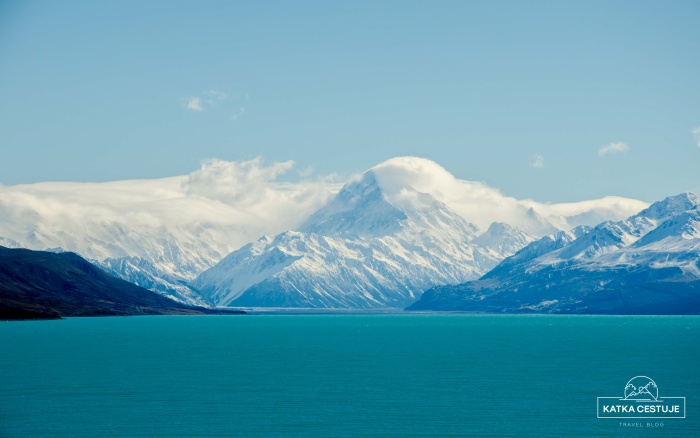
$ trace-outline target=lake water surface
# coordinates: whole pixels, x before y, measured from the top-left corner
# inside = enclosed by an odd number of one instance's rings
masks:
[[[260,436],[493,437],[526,436],[548,437],[571,436],[700,436],[700,317],[532,316],[392,314],[384,315],[277,315],[72,318],[56,321],[0,322],[0,437],[39,436]],[[687,396],[687,419],[647,420],[596,419],[596,396],[622,396],[626,382],[636,375],[650,376],[658,384],[660,396]]]

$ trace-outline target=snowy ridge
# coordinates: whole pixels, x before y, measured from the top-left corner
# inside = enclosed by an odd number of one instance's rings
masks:
[[[538,260],[538,264],[555,264],[561,261],[556,258],[553,259],[548,257],[590,231],[590,227],[580,226],[568,231],[561,231],[544,237],[529,244],[513,255],[504,259],[501,263],[492,270],[485,274],[483,278],[495,277],[507,272],[515,267],[526,266],[534,260]],[[528,267],[528,272],[532,271]]]
[[[106,271],[113,275],[177,301],[188,304],[205,307],[211,307],[212,303],[206,300],[196,291],[187,284],[187,279],[180,275],[164,272],[160,268],[149,261],[138,257],[123,257],[119,258],[108,258],[102,261],[93,261],[93,264],[100,266]]]
[[[691,192],[669,197],[652,205],[639,213],[625,220],[614,222],[607,221],[597,226],[558,252],[553,255],[561,260],[576,259],[582,261],[596,258],[631,246],[648,234],[657,230],[666,228],[668,224],[674,222],[687,211],[697,211],[700,202]]]
[[[684,193],[653,204],[648,208],[625,220],[616,222],[607,221],[591,229],[547,236],[532,243],[513,256],[506,259],[480,280],[453,287],[436,288],[424,294],[421,300],[413,305],[411,309],[451,309],[512,312],[537,311],[576,313],[700,313],[700,203],[693,193]]]

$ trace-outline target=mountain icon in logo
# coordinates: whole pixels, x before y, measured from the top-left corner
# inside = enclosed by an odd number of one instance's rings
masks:
[[[646,376],[636,376],[629,381],[625,386],[624,395],[624,400],[652,401],[657,401],[658,397],[658,386],[652,379]]]

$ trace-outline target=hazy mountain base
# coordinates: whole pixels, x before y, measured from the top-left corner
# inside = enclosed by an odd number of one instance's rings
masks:
[[[537,277],[525,282],[514,284],[503,284],[497,279],[486,279],[453,286],[434,288],[425,292],[419,301],[408,307],[407,310],[461,311],[498,313],[561,313],[586,314],[700,314],[700,280],[689,280],[679,267],[671,267],[651,270],[620,267],[604,271],[593,271],[582,269],[560,269],[554,268],[542,270]]]

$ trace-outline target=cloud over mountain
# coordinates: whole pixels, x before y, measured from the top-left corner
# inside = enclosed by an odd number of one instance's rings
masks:
[[[372,168],[380,185],[390,193],[398,193],[402,187],[408,186],[420,192],[429,193],[484,231],[494,222],[500,222],[515,226],[535,236],[545,234],[542,220],[560,229],[568,229],[581,224],[594,225],[603,220],[617,220],[635,213],[646,207],[647,203],[631,199],[611,196],[596,200],[557,204],[543,203],[528,199],[520,200],[505,195],[499,190],[480,182],[468,181],[458,179],[438,164],[430,160],[416,157],[398,157],[386,161]]]
[[[120,181],[101,183],[52,182],[0,187],[0,237],[12,239],[35,249],[56,246],[67,247],[89,257],[99,258],[102,254],[99,242],[80,247],[81,236],[92,234],[92,230],[118,224],[126,231],[161,228],[177,232],[194,227],[205,229],[210,225],[230,228],[222,246],[233,249],[251,241],[263,234],[275,233],[295,228],[339,190],[341,185],[324,179],[282,182],[278,179],[295,166],[292,161],[265,164],[261,158],[246,161],[205,160],[201,167],[188,175],[158,179]],[[381,187],[392,196],[400,198],[404,187],[410,187],[418,192],[429,193],[484,231],[494,222],[508,223],[537,236],[532,213],[561,229],[584,223],[594,225],[601,221],[626,217],[646,207],[646,203],[626,198],[612,197],[573,203],[550,204],[510,197],[483,183],[457,179],[434,161],[416,157],[398,157],[384,162],[372,168]]]

